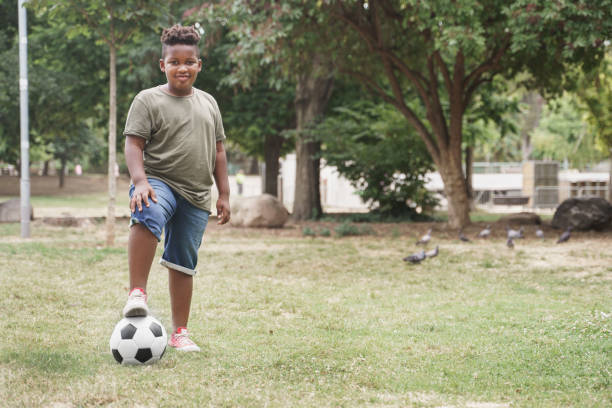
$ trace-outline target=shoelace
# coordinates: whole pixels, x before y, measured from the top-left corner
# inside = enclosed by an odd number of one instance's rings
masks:
[[[189,339],[187,334],[182,333],[180,334],[175,334],[177,333],[173,334],[174,340],[177,343],[181,346],[191,345],[195,344],[194,342]]]
[[[135,291],[129,296],[133,299],[136,299],[141,300],[146,302],[146,294],[145,294],[141,291]]]

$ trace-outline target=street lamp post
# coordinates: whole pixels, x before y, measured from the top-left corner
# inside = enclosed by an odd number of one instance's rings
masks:
[[[29,139],[28,94],[27,57],[27,37],[26,10],[24,6],[25,0],[18,0],[18,16],[19,38],[19,78],[20,100],[20,136],[21,158],[20,185],[21,233],[22,238],[30,238],[30,186],[29,163]]]

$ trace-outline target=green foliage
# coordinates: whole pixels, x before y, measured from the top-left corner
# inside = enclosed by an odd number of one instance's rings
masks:
[[[576,84],[575,92],[581,104],[582,111],[586,113],[586,119],[590,129],[597,137],[598,144],[602,152],[612,155],[612,52],[608,47],[608,53],[597,69],[589,73],[582,73]]]
[[[309,236],[313,237],[316,236],[316,232],[312,229],[309,227],[304,227],[302,230],[302,235],[305,236]]]
[[[584,169],[586,165],[598,162],[607,156],[597,149],[596,134],[589,129],[588,125],[583,119],[583,115],[577,106],[576,98],[570,94],[566,94],[550,102],[545,106],[542,119],[533,136],[533,144],[534,150],[532,154],[535,159],[541,159],[556,160],[562,162],[568,160],[574,168]]]
[[[325,228],[325,227],[318,230],[318,235],[325,237],[329,237],[331,236],[331,232],[329,228]]]
[[[400,113],[386,105],[363,100],[349,106],[336,108],[315,130],[316,136],[323,144],[321,155],[329,165],[333,166],[357,188],[363,201],[378,212],[385,215],[398,216],[404,214],[414,214],[417,207],[424,209],[432,208],[435,202],[424,186],[424,174],[432,169],[432,163],[421,140],[409,127]]]
[[[334,230],[337,237],[353,236],[368,235],[375,235],[375,230],[371,226],[367,225],[357,225],[352,223],[348,221],[345,221],[335,227]]]

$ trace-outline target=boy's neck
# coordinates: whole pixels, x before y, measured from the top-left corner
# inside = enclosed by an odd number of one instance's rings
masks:
[[[188,91],[187,90],[183,91],[178,91],[171,89],[168,83],[166,83],[160,87],[164,92],[170,95],[180,97],[189,96],[193,94],[193,87],[190,87]]]

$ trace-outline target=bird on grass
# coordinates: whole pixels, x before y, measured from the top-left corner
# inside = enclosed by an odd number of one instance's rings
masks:
[[[514,246],[513,238],[508,238],[506,244],[508,248],[513,249],[515,245]]]
[[[544,233],[542,229],[540,228],[538,228],[535,233],[536,237],[539,238],[543,239],[544,237]]]
[[[557,244],[566,242],[570,239],[572,227],[570,226],[562,233],[557,242]]]
[[[425,235],[424,235],[415,243],[418,245],[422,245],[420,244],[426,245],[431,239],[431,235],[432,229],[430,228]]]
[[[439,252],[439,247],[437,246],[436,245],[435,249],[428,251],[425,254],[426,258],[432,258],[437,256]]]
[[[404,258],[403,257],[403,261],[409,262],[415,264],[417,264],[424,260],[426,257],[425,251],[422,250],[418,252],[410,255]]]
[[[491,227],[492,226],[488,225],[484,228],[486,229],[481,230],[479,234],[478,235],[479,238],[487,238],[490,236],[491,232]]]
[[[463,232],[463,230],[462,228],[459,232],[459,239],[464,242],[470,242],[469,238],[466,237]]]
[[[517,230],[511,229],[511,228],[507,226],[506,228],[507,234],[507,238],[517,239],[522,238],[524,238],[524,230],[522,226],[519,230]]]

